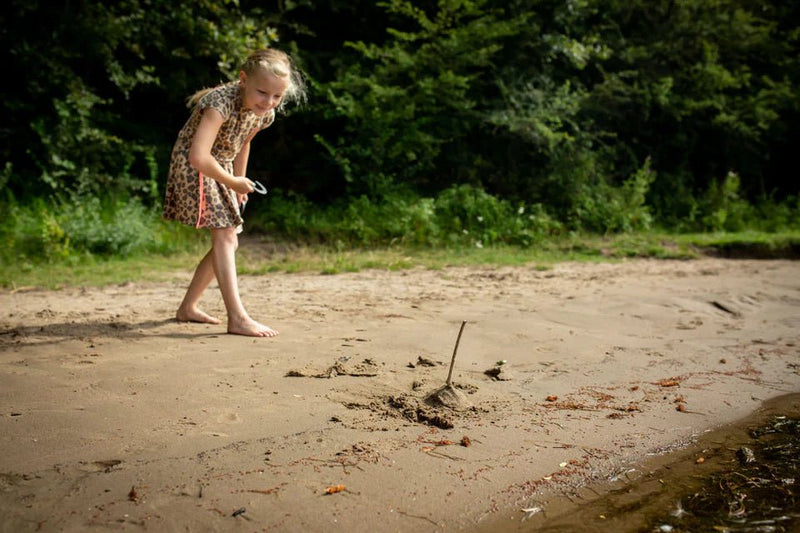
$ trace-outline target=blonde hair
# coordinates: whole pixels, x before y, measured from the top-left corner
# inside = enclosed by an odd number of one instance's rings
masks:
[[[240,69],[249,76],[261,73],[268,73],[288,81],[287,89],[276,111],[283,111],[286,103],[301,104],[306,101],[306,88],[304,78],[289,55],[279,50],[267,48],[255,52],[248,57]],[[196,92],[187,99],[187,107],[194,107],[200,100],[204,96],[215,88],[205,88]]]

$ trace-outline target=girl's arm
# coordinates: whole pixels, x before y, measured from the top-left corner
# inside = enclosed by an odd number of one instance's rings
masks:
[[[239,152],[233,162],[233,167],[235,175],[240,176],[245,176],[247,173],[248,160],[249,160],[250,145],[258,130],[255,130],[248,138],[242,146]],[[247,202],[247,194],[243,194],[239,193],[238,196],[239,203]]]
[[[203,110],[197,131],[193,138],[189,153],[189,162],[193,167],[204,175],[212,178],[240,194],[246,194],[254,190],[252,181],[242,176],[235,176],[226,171],[210,153],[220,128],[225,120],[217,110],[210,108]],[[234,163],[234,169],[237,173],[240,168]],[[247,150],[249,154],[249,141]]]
[[[259,130],[254,130],[245,142],[234,160],[233,165],[235,175],[243,176],[247,174],[247,169],[251,142]]]

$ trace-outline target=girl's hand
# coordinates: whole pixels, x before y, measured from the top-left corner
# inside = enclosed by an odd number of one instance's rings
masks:
[[[233,182],[231,186],[232,189],[239,194],[244,195],[254,191],[254,187],[253,182],[249,179],[245,177],[235,177]]]
[[[240,205],[247,202],[248,200],[248,195],[246,194],[237,193],[237,198],[239,205]]]

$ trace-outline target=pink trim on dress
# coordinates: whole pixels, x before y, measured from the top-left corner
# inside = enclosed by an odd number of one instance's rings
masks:
[[[199,193],[198,212],[198,216],[196,224],[196,228],[200,228],[201,220],[202,215],[206,205],[204,193],[204,179],[202,172],[199,172]]]

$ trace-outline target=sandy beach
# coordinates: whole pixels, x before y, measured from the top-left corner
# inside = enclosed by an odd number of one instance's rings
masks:
[[[472,531],[500,518],[522,521],[525,509],[546,508],[551,497],[609,478],[654,455],[679,448],[705,432],[740,419],[771,398],[800,391],[800,262],[784,260],[729,260],[708,258],[689,261],[632,260],[614,264],[563,263],[545,271],[529,267],[375,270],[333,275],[280,273],[240,278],[242,297],[252,315],[281,332],[275,339],[257,339],[227,335],[224,326],[178,323],[172,319],[190,275],[177,274],[170,283],[130,283],[105,288],[0,291],[0,531]],[[461,321],[465,321],[452,380],[467,401],[458,411],[428,401],[430,394],[444,385]],[[225,310],[214,286],[207,294],[205,310],[222,318]]]

